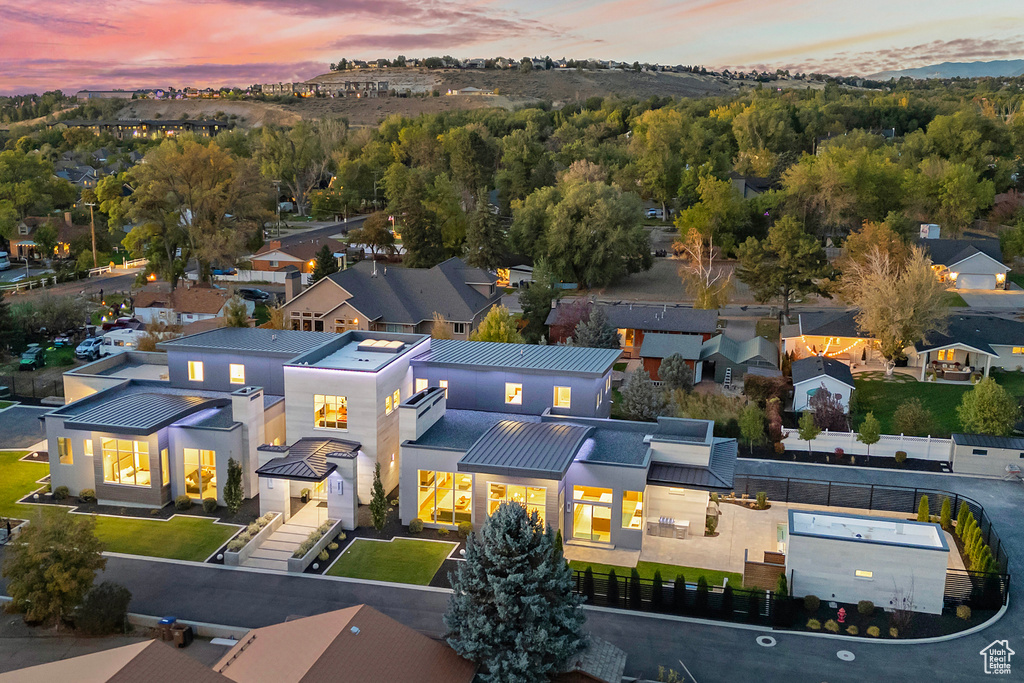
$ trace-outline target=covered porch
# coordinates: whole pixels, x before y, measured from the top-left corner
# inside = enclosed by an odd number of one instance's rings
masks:
[[[918,380],[924,381],[929,370],[933,371],[937,379],[958,382],[969,382],[973,373],[980,372],[987,378],[990,373],[992,358],[997,356],[991,349],[982,349],[959,342],[954,342],[938,346],[923,348],[917,351],[917,360],[920,366]]]
[[[302,438],[290,446],[263,445],[258,448],[259,466],[256,471],[259,481],[261,513],[280,512],[287,524],[292,515],[292,500],[298,498],[304,499],[325,512],[324,518],[342,521],[342,528],[350,530],[356,527],[358,504],[356,481],[356,459],[361,447],[358,443],[335,439]]]

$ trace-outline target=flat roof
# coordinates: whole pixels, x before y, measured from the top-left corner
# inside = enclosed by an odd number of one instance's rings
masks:
[[[458,463],[459,471],[554,479],[562,479],[577,453],[591,432],[592,428],[569,424],[541,423],[528,423],[510,420],[503,420],[495,424],[474,443]]]
[[[396,333],[386,333],[353,330],[340,334],[331,334],[332,340],[290,360],[288,365],[354,371],[377,372],[396,360],[417,349],[420,344],[430,338],[425,335]]]
[[[945,551],[949,550],[944,534],[938,524],[877,517],[826,512],[789,510],[789,535],[823,538],[860,543],[867,543]]]
[[[289,330],[274,330],[262,328],[247,328],[223,327],[179,338],[158,342],[157,347],[162,350],[193,349],[258,353],[273,355],[295,356],[309,351],[338,338],[336,333]]]
[[[617,349],[520,344],[449,339],[445,340],[432,340],[430,350],[414,359],[413,363],[419,365],[436,365],[493,368],[545,372],[602,375],[608,372],[621,355],[621,351]]]

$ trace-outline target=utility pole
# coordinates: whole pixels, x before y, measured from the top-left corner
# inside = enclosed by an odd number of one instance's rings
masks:
[[[276,236],[280,238],[280,188],[281,180],[271,180],[275,187],[275,202],[277,219],[276,226]]]
[[[94,268],[98,267],[98,262],[95,231],[94,214],[94,203],[86,203],[90,208],[91,240],[92,238],[92,251],[94,263]]]

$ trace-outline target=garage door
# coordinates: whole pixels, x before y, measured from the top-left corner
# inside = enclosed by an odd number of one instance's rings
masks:
[[[985,274],[960,274],[957,280],[957,289],[987,289],[991,290],[996,288],[996,280],[995,275]]]

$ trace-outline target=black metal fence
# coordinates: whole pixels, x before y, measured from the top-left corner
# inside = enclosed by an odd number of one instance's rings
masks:
[[[34,377],[33,373],[27,372],[21,373],[17,372],[9,375],[0,376],[0,387],[7,387],[7,395],[13,398],[38,399],[53,396],[64,397],[63,377],[58,377],[54,379],[43,379]]]
[[[953,518],[957,515],[961,502],[966,503],[978,523],[983,539],[990,547],[1000,573],[1006,573],[1008,569],[1008,558],[1002,543],[983,506],[972,499],[952,492],[935,489],[849,483],[766,476],[737,476],[734,480],[734,491],[738,494],[747,494],[752,497],[761,491],[766,492],[769,500],[783,502],[895,512],[917,515],[921,496],[927,496],[930,515],[939,515],[944,498],[950,498]]]

